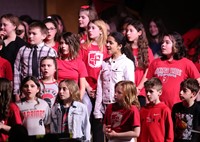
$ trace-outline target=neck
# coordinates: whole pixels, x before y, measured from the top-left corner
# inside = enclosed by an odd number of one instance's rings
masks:
[[[17,33],[13,32],[8,35],[10,36],[6,36],[8,37],[4,40],[10,41],[10,42],[15,40],[16,38],[16,34]]]
[[[69,98],[63,101],[63,106],[66,107],[70,107],[72,103],[72,100]]]
[[[48,77],[45,77],[41,80],[45,83],[51,83],[56,81],[54,77],[52,76]]]
[[[118,58],[118,57],[122,55],[122,53],[120,52],[118,53],[116,53],[112,55],[112,59],[114,60]]]
[[[133,41],[131,45],[132,49],[137,49],[138,47],[137,42],[135,41]]]
[[[51,40],[47,40],[46,39],[45,44],[51,47],[53,47],[55,44],[55,42],[52,38]]]
[[[186,107],[190,107],[194,104],[194,100],[190,100],[188,101],[183,101],[183,105]]]

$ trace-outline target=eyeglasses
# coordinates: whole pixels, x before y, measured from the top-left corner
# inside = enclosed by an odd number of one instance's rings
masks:
[[[24,33],[24,30],[17,29],[16,32],[17,35],[22,35],[20,34]]]
[[[50,31],[51,31],[55,29],[57,29],[52,27],[47,29]]]

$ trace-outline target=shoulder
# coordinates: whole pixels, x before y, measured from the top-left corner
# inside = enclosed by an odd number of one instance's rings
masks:
[[[9,106],[10,108],[10,110],[14,110],[18,109],[18,107],[16,103],[11,102]]]

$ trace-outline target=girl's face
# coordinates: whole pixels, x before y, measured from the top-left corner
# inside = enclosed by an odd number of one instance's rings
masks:
[[[106,46],[108,54],[109,54],[113,55],[118,53],[122,51],[119,50],[121,49],[121,45],[118,44],[112,36],[108,36]]]
[[[48,77],[53,77],[53,79],[56,71],[56,68],[53,60],[51,59],[46,59],[41,62],[41,67],[40,65],[41,69],[41,70],[43,77],[47,78]]]
[[[119,85],[115,88],[115,92],[114,97],[116,101],[117,102],[121,102],[123,98],[123,90],[121,89],[123,89],[121,85]]]
[[[11,23],[11,21],[7,19],[3,18],[1,20],[1,28],[3,32],[4,30],[5,35],[10,35],[10,33],[15,32],[16,26],[12,24],[14,23]]]
[[[93,23],[90,23],[88,26],[88,37],[89,35],[90,39],[97,40],[102,33],[102,32],[98,26]]]
[[[69,90],[65,82],[61,82],[59,85],[59,90],[58,94],[61,100],[66,100],[70,98],[71,97],[70,94]]]
[[[21,23],[17,28],[17,31],[19,31],[19,33],[22,33],[17,35],[22,39],[25,37],[25,28]]]
[[[65,41],[62,37],[60,41],[60,46],[61,54],[63,55],[67,55],[69,52],[69,48],[70,48],[68,44],[67,45]]]
[[[36,96],[36,95],[39,91],[39,89],[37,85],[31,80],[27,81],[24,85],[23,84],[22,91],[25,96],[27,100],[34,100]]]
[[[126,35],[128,39],[130,42],[137,41],[139,37],[142,33],[140,30],[139,33],[133,25],[128,25],[127,28]]]
[[[46,26],[48,30],[48,34],[46,38],[48,40],[54,40],[54,38],[57,32],[57,30],[53,23],[49,22],[44,24],[46,25]]]
[[[152,36],[157,36],[159,32],[159,30],[155,22],[153,21],[152,20],[149,24],[149,31]]]
[[[170,40],[169,36],[164,36],[162,45],[161,46],[162,54],[166,55],[167,56],[172,56],[174,54],[172,49],[173,43],[171,39]]]
[[[89,22],[90,21],[87,13],[89,12],[86,11],[81,11],[79,14],[79,27],[83,28],[87,28],[87,26]]]

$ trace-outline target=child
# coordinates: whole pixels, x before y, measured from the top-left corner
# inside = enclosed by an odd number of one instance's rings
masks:
[[[138,137],[140,132],[140,119],[138,107],[139,107],[139,102],[137,98],[137,91],[136,87],[134,83],[130,81],[119,81],[115,86],[115,96],[116,103],[108,105],[106,111],[105,115],[104,122],[103,130],[105,134],[109,141],[110,142],[134,142],[134,138]]]
[[[11,128],[12,127],[16,124],[20,124],[22,123],[20,115],[19,109],[16,104],[11,101],[12,99],[12,87],[11,83],[8,79],[4,78],[0,78],[0,141],[6,141],[8,137],[9,132]]]
[[[29,27],[29,38],[30,46],[24,46],[21,48],[20,49],[17,55],[14,66],[14,94],[17,102],[18,101],[20,100],[19,95],[19,86],[22,80],[27,76],[33,75],[34,76],[38,78],[41,74],[39,71],[40,68],[39,65],[41,58],[45,56],[53,56],[53,57],[57,56],[57,55],[56,51],[52,48],[45,45],[43,41],[46,38],[47,34],[47,27],[41,22],[33,22]]]
[[[78,18],[79,24],[79,32],[81,39],[80,37],[80,42],[83,43],[87,40],[87,29],[89,22],[93,20],[98,19],[98,16],[95,8],[93,7],[95,6],[84,5],[80,7],[79,14],[79,20]]]
[[[46,56],[41,59],[40,68],[41,68],[42,78],[40,79],[41,89],[41,95],[42,99],[43,99],[49,104],[50,108],[52,107],[55,101],[58,91],[57,73],[57,63],[55,57]]]
[[[162,85],[161,81],[157,78],[151,78],[151,79],[145,82],[144,85],[147,97],[147,98],[149,102],[145,107],[141,108],[140,112],[141,122],[141,132],[139,137],[138,142],[146,142],[150,141],[157,142],[173,142],[173,125],[171,117],[171,111],[167,105],[166,105],[162,102],[160,102],[159,98],[162,93]]]
[[[144,83],[146,80],[146,76],[148,69],[149,66],[154,57],[153,58],[153,54],[148,44],[148,39],[147,39],[145,30],[144,26],[142,22],[138,20],[133,20],[133,19],[129,21],[127,25],[126,35],[128,42],[127,47],[131,50],[133,55],[135,58],[136,69],[135,70],[135,81],[138,91],[138,98],[140,102],[140,105],[143,106],[146,104],[146,96],[144,88]]]
[[[28,131],[28,135],[30,136],[37,135],[46,135],[45,126],[48,131],[48,129],[50,121],[50,109],[46,101],[43,100],[39,98],[40,96],[40,84],[38,79],[32,76],[27,76],[27,77],[23,79],[20,88],[22,94],[26,97],[19,102],[17,102],[18,107],[19,107],[22,118],[23,126],[25,126]]]
[[[180,87],[180,97],[182,101],[182,102],[177,103],[173,106],[172,111],[172,117],[174,125],[174,132],[175,142],[198,142],[200,139],[200,138],[199,134],[192,131],[193,130],[200,131],[200,107],[195,100],[200,89],[198,81],[195,79],[189,78],[181,82]]]
[[[169,106],[170,109],[172,109],[173,105],[178,102],[180,102],[179,92],[180,90],[180,83],[187,78],[193,78],[197,79],[200,84],[200,75],[196,67],[193,62],[183,56],[185,56],[185,46],[184,46],[182,37],[179,33],[175,32],[171,32],[166,34],[165,35],[162,44],[161,49],[162,53],[162,57],[156,59],[150,64],[148,72],[146,77],[149,79],[153,77],[157,77],[162,81],[163,87],[163,92],[159,99],[164,102],[165,102],[165,104]]]
[[[51,130],[51,133],[64,133],[71,134],[70,137],[72,134],[72,138],[76,138],[81,139],[85,142],[89,142],[90,140],[90,125],[88,113],[87,108],[85,105],[80,102],[80,93],[79,88],[77,84],[74,80],[62,80],[59,84],[59,92],[57,97],[57,101],[52,108],[51,117],[51,122],[50,126]]]
[[[116,32],[112,32],[108,37],[106,47],[108,51],[108,54],[112,56],[103,61],[102,68],[99,74],[97,86],[96,101],[95,100],[94,117],[97,119],[102,119],[105,112],[105,109],[107,105],[115,102],[114,95],[114,85],[118,82],[122,80],[129,80],[134,82],[135,78],[134,73],[133,73],[135,69],[133,60],[128,59],[128,58],[124,52],[127,48],[124,47],[125,43],[125,39],[122,33]]]

